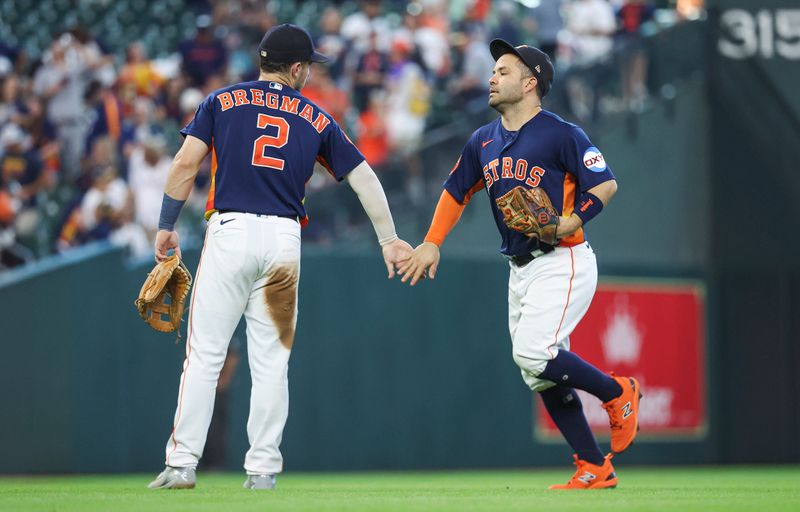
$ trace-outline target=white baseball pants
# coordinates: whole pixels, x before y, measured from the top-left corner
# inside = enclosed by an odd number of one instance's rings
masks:
[[[595,255],[587,242],[572,247],[556,247],[554,251],[539,257],[520,268],[510,262],[509,293],[509,326],[514,360],[521,369],[523,380],[533,391],[542,391],[555,385],[550,381],[537,378],[550,360],[556,357],[558,350],[570,350],[569,336],[586,313],[596,289],[598,275]]]
[[[300,224],[294,219],[229,212],[213,214],[209,221],[203,250],[195,277],[188,320],[186,351],[173,430],[166,447],[166,464],[173,467],[196,466],[202,454],[213,410],[217,381],[226,356],[229,342],[243,314],[246,320],[248,358],[252,380],[250,411],[247,427],[250,448],[246,455],[244,467],[249,474],[274,474],[282,471],[282,457],[279,447],[288,413],[288,364],[296,324],[300,253]]]

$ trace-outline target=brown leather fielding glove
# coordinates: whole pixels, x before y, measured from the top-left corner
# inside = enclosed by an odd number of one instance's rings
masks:
[[[504,217],[504,222],[509,228],[537,239],[544,244],[555,245],[559,242],[556,236],[559,220],[559,216],[544,190],[538,187],[527,189],[522,186],[518,186],[496,200],[496,204]]]
[[[147,324],[157,331],[166,332],[173,332],[179,328],[184,309],[184,303],[191,285],[192,277],[189,271],[175,254],[155,266],[146,279],[135,302],[136,307]],[[169,296],[169,303],[165,302]]]

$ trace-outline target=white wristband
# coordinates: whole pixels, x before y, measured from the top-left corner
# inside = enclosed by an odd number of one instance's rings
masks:
[[[396,233],[390,236],[379,240],[379,245],[383,246],[387,245],[399,239],[398,235]]]

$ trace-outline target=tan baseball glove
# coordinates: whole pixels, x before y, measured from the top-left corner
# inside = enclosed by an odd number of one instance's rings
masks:
[[[558,242],[556,235],[559,222],[559,216],[546,192],[538,187],[528,189],[522,186],[518,186],[496,200],[496,204],[504,217],[504,222],[509,228],[535,238],[541,242],[555,246]]]
[[[184,309],[184,304],[192,282],[192,277],[189,271],[175,254],[155,266],[146,279],[135,302],[136,307],[145,322],[157,331],[166,332],[173,332],[179,328]]]

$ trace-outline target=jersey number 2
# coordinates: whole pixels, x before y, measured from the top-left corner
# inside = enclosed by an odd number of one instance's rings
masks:
[[[270,126],[278,130],[275,135],[261,135],[255,140],[252,158],[252,165],[261,167],[265,167],[283,171],[285,162],[283,159],[266,156],[264,153],[266,147],[279,148],[285,146],[288,140],[290,125],[285,119],[264,114],[258,114],[257,125],[258,129],[265,129]]]

